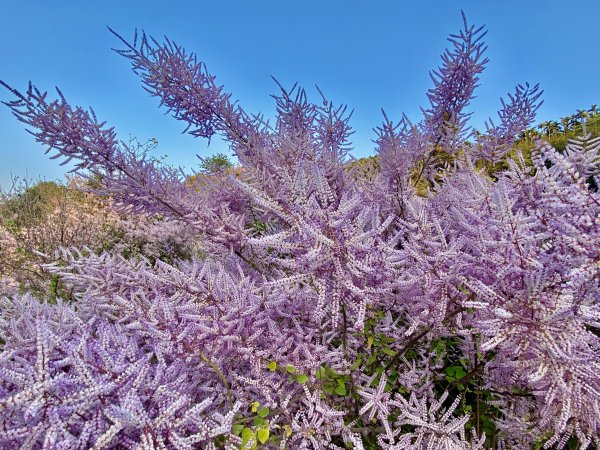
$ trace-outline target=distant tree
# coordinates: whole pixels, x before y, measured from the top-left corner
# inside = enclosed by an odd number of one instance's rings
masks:
[[[565,135],[569,130],[569,125],[570,121],[569,117],[564,117],[560,119],[560,121],[563,127],[562,130]]]
[[[201,166],[202,171],[209,174],[216,173],[224,171],[233,167],[233,164],[230,160],[225,154],[221,153],[217,153],[206,158],[202,159]]]

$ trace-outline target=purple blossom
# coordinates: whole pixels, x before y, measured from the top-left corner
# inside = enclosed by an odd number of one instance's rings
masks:
[[[44,448],[280,448],[406,448],[482,449],[496,441],[517,447],[541,440],[547,448],[576,439],[582,448],[600,445],[600,312],[599,307],[600,199],[585,180],[598,176],[598,141],[588,136],[572,141],[563,153],[539,141],[528,164],[522,156],[506,157],[519,134],[533,122],[541,93],[537,87],[519,86],[500,111],[500,123],[470,143],[466,110],[486,63],[483,29],[467,25],[450,39],[451,48],[443,54],[422,123],[385,119],[376,132],[379,169],[365,179],[348,166],[350,114],[321,95],[323,104],[311,103],[305,90],[296,86],[275,96],[277,117],[273,127],[242,109],[207,70],[205,64],[168,39],[162,44],[145,35],[118,52],[130,60],[144,87],[197,137],[224,136],[242,164],[236,171],[189,176],[119,143],[113,130],[84,109],[70,106],[61,93],[55,102],[31,85],[25,95],[5,85],[16,98],[6,103],[39,141],[67,160],[77,159],[76,169],[100,180],[100,191],[112,197],[115,207],[153,217],[160,228],[129,229],[154,243],[174,238],[196,240],[202,255],[170,263],[74,248],[62,249],[61,260],[44,267],[72,292],[73,302],[45,302],[6,285],[0,307],[0,444],[7,447]],[[480,430],[481,416],[464,409],[467,396],[494,416],[493,441]],[[478,158],[491,165],[502,162],[509,168],[492,178],[474,164]]]

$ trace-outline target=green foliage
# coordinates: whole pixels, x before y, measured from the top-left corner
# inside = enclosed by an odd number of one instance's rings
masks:
[[[381,168],[380,167],[379,158],[376,154],[375,156],[370,156],[368,157],[355,159],[346,164],[346,170],[353,173],[354,175],[360,178],[371,180],[380,172]]]
[[[545,137],[545,139],[554,147],[559,150],[565,150],[569,139],[572,139],[583,134],[583,125],[581,121],[579,121],[566,128],[562,129],[562,132],[556,132]],[[585,119],[586,131],[587,133],[591,133],[592,137],[600,136],[600,113],[595,113],[593,115],[589,113]]]
[[[246,417],[242,414],[236,415],[239,422],[232,424],[231,433],[236,436],[240,436],[242,441],[239,449],[255,449],[268,442],[271,435],[270,425],[268,418],[271,413],[270,408],[261,405],[259,402],[255,401],[250,404],[250,412],[252,413],[250,417]],[[250,418],[252,426],[247,425]]]
[[[5,200],[0,205],[0,215],[1,225],[15,232],[17,232],[26,227],[38,224],[45,218],[46,214],[54,204],[70,193],[67,187],[53,182],[41,181],[31,186],[25,184],[17,188],[17,192],[12,195],[7,195]]]
[[[221,172],[229,169],[233,168],[233,164],[228,157],[228,156],[222,153],[218,153],[203,159],[200,166],[203,172],[210,174]]]
[[[154,235],[135,230],[150,226],[160,229],[160,222],[165,219],[158,217],[152,218],[120,215],[109,209],[103,197],[81,190],[101,182],[98,178],[91,181],[74,178],[63,184],[44,181],[34,183],[24,182],[16,184],[11,192],[0,192],[0,276],[6,277],[23,291],[27,290],[53,303],[57,298],[70,299],[72,293],[66,289],[58,276],[49,274],[43,265],[52,262],[60,264],[60,257],[55,255],[56,249],[75,247],[79,249],[89,248],[95,253],[116,252],[128,259],[142,257],[147,258],[153,263],[158,260],[171,263],[177,260],[189,260],[194,255],[201,258],[200,252],[185,244],[181,236],[166,233],[164,238],[157,239]]]
[[[309,378],[307,375],[303,374],[296,376],[296,381],[301,384],[305,384],[309,379]]]
[[[588,111],[580,110],[576,113],[562,118],[558,121],[547,121],[525,131],[515,143],[512,149],[503,160],[493,166],[483,161],[476,161],[477,168],[486,170],[490,177],[495,178],[495,174],[501,171],[508,169],[508,160],[522,156],[525,162],[528,166],[532,166],[531,153],[535,146],[537,141],[541,139],[560,151],[564,151],[570,139],[583,135],[584,128],[583,123],[585,121],[585,132],[591,134],[592,138],[600,136],[600,113],[594,104]]]

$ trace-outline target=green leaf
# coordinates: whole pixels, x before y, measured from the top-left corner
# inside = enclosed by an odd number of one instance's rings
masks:
[[[315,375],[317,379],[321,379],[325,378],[326,374],[326,369],[323,367],[319,367],[316,372]]]
[[[241,437],[242,437],[241,448],[246,448],[246,445],[251,441],[255,443],[256,443],[256,435],[254,431],[250,428],[245,428],[242,430]]]
[[[286,436],[286,437],[290,437],[292,434],[292,430],[290,426],[290,425],[285,424],[283,428],[284,428]]]
[[[390,349],[391,348],[385,348],[384,350],[383,348],[383,353],[385,353],[387,355],[392,357],[396,355],[396,353],[395,351]]]
[[[468,295],[470,294],[470,292],[465,286],[461,285],[457,286],[457,288],[458,289],[462,292]]]
[[[459,379],[463,378],[466,374],[462,366],[452,366],[447,368],[446,369],[445,371],[449,378],[450,377],[455,379]]]
[[[388,344],[392,344],[396,342],[396,339],[394,338],[383,335],[382,339]]]
[[[291,374],[294,374],[296,370],[294,366],[288,364],[286,367],[286,371]]]
[[[269,408],[267,407],[261,407],[257,412],[259,417],[264,418],[268,416],[270,412]]]
[[[276,361],[272,361],[267,365],[267,369],[273,372],[274,371],[277,369],[277,365]]]
[[[440,341],[434,346],[435,352],[436,350],[437,355],[440,355],[445,351],[446,347],[445,343],[444,341]]]
[[[351,365],[350,369],[353,370],[357,370],[360,366],[362,362],[362,361],[361,357],[358,357],[355,362]]]
[[[244,426],[240,424],[234,424],[232,427],[232,434],[239,436],[242,431],[244,428]]]
[[[267,424],[267,421],[264,419],[260,417],[255,417],[253,420],[253,425],[256,427],[262,426]]]
[[[296,381],[301,384],[305,384],[309,379],[309,378],[307,375],[303,374],[296,376]]]
[[[258,441],[262,444],[263,444],[268,440],[270,433],[269,428],[266,428],[262,427],[264,428],[259,428],[257,431],[257,435]]]
[[[251,411],[253,412],[257,412],[258,408],[260,407],[260,403],[256,401],[251,403]]]
[[[347,394],[345,383],[344,384],[343,380],[338,380],[338,384],[335,389],[335,393],[339,395],[344,396]]]

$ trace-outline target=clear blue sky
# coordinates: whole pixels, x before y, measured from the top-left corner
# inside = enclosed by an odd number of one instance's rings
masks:
[[[275,75],[287,87],[297,80],[314,95],[316,82],[330,99],[347,104],[356,111],[353,116],[355,156],[373,154],[373,127],[381,122],[380,107],[397,119],[402,111],[419,120],[419,106],[426,105],[425,91],[431,86],[427,71],[437,66],[447,35],[461,27],[460,8],[466,12],[470,22],[487,26],[490,61],[471,109],[475,112],[473,124],[480,129],[488,115],[495,116],[500,100],[518,82],[540,83],[545,92],[539,120],[554,119],[600,102],[600,64],[599,1],[520,0],[340,1],[336,0],[156,1],[103,0],[3,2],[0,12],[0,79],[22,90],[30,80],[47,91],[57,85],[74,104],[93,107],[100,118],[115,126],[122,140],[130,134],[141,139],[156,138],[160,144],[158,154],[168,156],[171,163],[192,169],[197,166],[197,157],[227,150],[223,143],[215,139],[208,148],[205,142],[180,133],[184,127],[157,108],[157,102],[142,90],[127,61],[110,50],[120,43],[106,30],[107,25],[129,38],[136,27],[158,37],[165,35],[196,53],[248,112],[272,113],[273,101],[268,95],[276,90],[269,75]],[[6,187],[11,174],[51,180],[63,177],[66,169],[43,154],[43,149],[11,115],[3,104],[0,110],[0,185]],[[0,90],[0,100],[10,100],[8,92]]]

